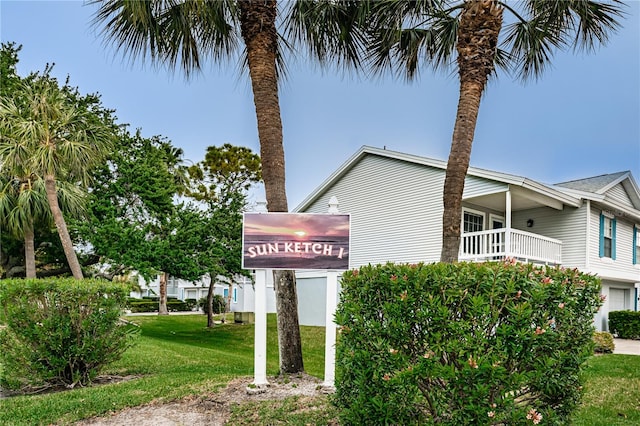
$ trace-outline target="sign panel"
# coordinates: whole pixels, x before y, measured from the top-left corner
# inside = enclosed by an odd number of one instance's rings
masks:
[[[344,270],[349,269],[350,229],[350,215],[342,214],[275,213],[245,213],[243,220],[243,252],[242,265],[244,269],[313,269]]]

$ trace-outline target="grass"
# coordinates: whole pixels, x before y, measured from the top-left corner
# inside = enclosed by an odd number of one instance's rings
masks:
[[[247,325],[224,324],[211,329],[206,329],[206,318],[202,315],[179,315],[161,316],[154,315],[128,318],[141,326],[142,332],[137,345],[129,350],[120,361],[112,365],[104,374],[119,375],[142,375],[140,379],[41,395],[21,396],[0,400],[0,425],[33,425],[69,424],[75,421],[155,401],[169,401],[214,391],[225,386],[233,377],[253,375],[253,326]],[[574,416],[572,424],[585,426],[634,425],[640,424],[640,356],[622,355],[605,355],[590,358],[584,372],[586,381],[583,405]],[[238,425],[275,424],[303,425],[308,424],[327,424],[336,419],[337,414],[326,398],[293,397],[278,401],[256,402],[234,408],[230,424]],[[321,378],[324,373],[324,329],[320,327],[302,327],[302,333],[305,370],[311,375]],[[275,315],[268,315],[268,375],[275,375],[278,371],[278,356]]]
[[[640,356],[632,355],[603,355],[590,358],[584,372],[586,380],[582,406],[574,416],[574,424],[586,426],[640,425]]]
[[[210,392],[225,386],[233,377],[253,375],[253,351],[254,327],[249,325],[226,324],[207,329],[205,315],[185,315],[163,316],[153,315],[128,318],[141,326],[142,332],[137,344],[125,353],[122,359],[110,366],[103,374],[116,375],[143,375],[139,379],[113,384],[74,389],[70,391],[28,396],[19,396],[0,400],[0,425],[35,425],[68,424],[81,419],[120,410],[124,408],[144,404],[154,400],[171,401],[190,395]],[[302,327],[305,370],[312,375],[322,377],[324,373],[324,329],[319,327]],[[267,338],[267,374],[272,375],[278,374],[278,354],[275,315],[269,315]]]

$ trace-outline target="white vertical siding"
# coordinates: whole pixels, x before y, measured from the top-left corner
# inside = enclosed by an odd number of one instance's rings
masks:
[[[512,217],[512,227],[552,238],[562,240],[562,265],[569,267],[585,268],[586,222],[586,207],[579,208],[565,207],[562,211],[546,207],[513,212]],[[533,219],[534,223],[533,227],[529,228],[526,225],[528,219]]]
[[[444,180],[444,170],[424,166],[393,159],[371,155],[367,155],[355,165],[333,186],[327,189],[317,201],[308,208],[305,212],[326,213],[329,199],[335,195],[340,203],[340,213],[351,213],[351,267],[357,267],[371,263],[435,261],[439,260],[441,245],[442,221],[442,192]]]
[[[633,204],[629,196],[624,188],[622,184],[617,184],[605,193],[606,197],[612,200],[620,203],[628,207],[634,208]]]

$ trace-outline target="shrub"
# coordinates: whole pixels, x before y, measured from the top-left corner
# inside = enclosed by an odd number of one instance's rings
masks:
[[[541,416],[545,424],[564,424],[580,399],[580,367],[593,352],[593,316],[601,304],[599,279],[574,270],[508,263],[476,263],[399,265],[391,264],[365,267],[343,273],[341,299],[335,316],[340,332],[337,348],[335,405],[340,409],[341,424],[530,424]]]
[[[0,280],[0,321],[7,326],[0,330],[0,362],[4,370],[0,383],[3,387],[14,390],[31,387],[63,385],[69,387],[90,383],[104,366],[118,359],[133,342],[133,338],[137,331],[133,326],[126,325],[119,320],[129,290],[124,284],[93,280],[54,279],[24,280]]]
[[[226,300],[221,295],[217,295],[213,294],[212,309],[214,314],[218,314],[222,313],[226,311]],[[207,298],[203,296],[198,303],[199,307],[203,310],[204,314],[208,314]]]
[[[615,348],[613,337],[610,332],[595,332],[593,338],[595,346],[594,349],[594,353],[612,353]]]
[[[128,307],[130,311],[135,313],[150,312],[157,312],[159,309],[159,302],[157,301],[143,300],[139,299],[136,301],[132,301],[128,303]],[[169,300],[168,298],[167,303],[167,310],[170,312],[182,312],[191,311],[191,307],[188,303],[178,300],[173,299]]]
[[[198,301],[195,299],[189,298],[191,299],[185,299],[184,302],[187,308],[192,311],[198,307]]]
[[[640,312],[628,311],[611,311],[608,316],[609,322],[609,330],[620,338],[627,339],[636,339],[640,338]]]

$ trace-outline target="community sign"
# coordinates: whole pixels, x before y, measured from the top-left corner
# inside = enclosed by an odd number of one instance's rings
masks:
[[[312,269],[345,270],[349,269],[350,231],[350,215],[340,214],[272,213],[245,213],[243,220],[243,252],[242,265],[244,269]]]

